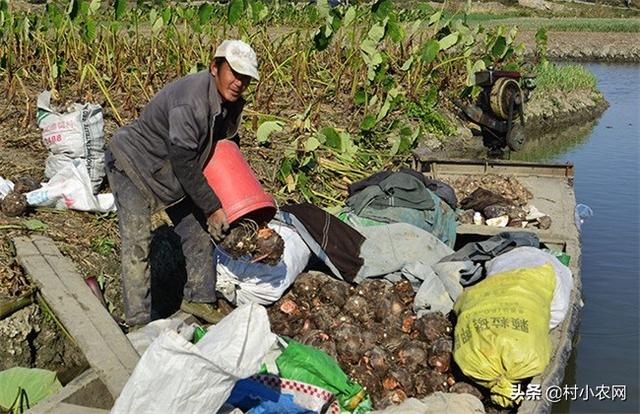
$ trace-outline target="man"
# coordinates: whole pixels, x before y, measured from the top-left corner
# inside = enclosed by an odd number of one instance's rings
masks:
[[[238,40],[225,40],[218,47],[209,69],[171,82],[158,92],[146,106],[137,120],[117,130],[108,146],[106,154],[108,180],[115,197],[118,212],[121,243],[122,284],[126,320],[129,325],[147,324],[152,318],[151,310],[149,252],[151,237],[151,215],[164,208],[173,223],[175,233],[179,236],[185,260],[187,277],[181,309],[211,322],[216,322],[221,318],[216,306],[214,247],[210,240],[210,236],[217,240],[222,239],[229,226],[219,200],[207,183],[202,171],[212,152],[216,141],[227,138],[238,141],[237,131],[244,102],[242,95],[252,78],[259,80],[256,54],[248,44]]]

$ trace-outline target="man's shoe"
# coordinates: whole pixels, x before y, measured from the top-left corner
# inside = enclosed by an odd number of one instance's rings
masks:
[[[181,304],[180,309],[185,312],[195,316],[207,322],[212,324],[216,324],[222,320],[226,315],[218,309],[217,305],[214,303],[194,302],[183,299]]]

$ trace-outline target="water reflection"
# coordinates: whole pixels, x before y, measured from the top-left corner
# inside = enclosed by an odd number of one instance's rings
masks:
[[[568,152],[576,149],[587,141],[590,136],[597,121],[588,122],[581,126],[575,126],[553,134],[548,134],[541,137],[526,140],[522,149],[517,152],[511,152],[508,157],[510,160],[527,161],[548,161]]]

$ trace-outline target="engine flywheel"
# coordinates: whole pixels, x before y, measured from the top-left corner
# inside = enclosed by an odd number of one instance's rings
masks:
[[[511,102],[514,101],[514,117],[520,110],[520,108],[523,103],[523,94],[518,82],[510,78],[499,78],[491,88],[490,99],[491,108],[496,115],[497,116],[505,120],[509,119],[509,110]]]

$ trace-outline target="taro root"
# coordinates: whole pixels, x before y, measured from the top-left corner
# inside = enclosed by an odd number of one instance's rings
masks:
[[[334,306],[338,308],[342,308],[345,304],[347,300],[348,296],[348,285],[347,283],[335,280],[331,280],[323,285],[320,289],[318,293],[318,297],[322,302],[322,303],[330,306]]]
[[[337,352],[335,343],[331,336],[321,330],[316,329],[312,329],[300,336],[298,339],[301,343],[315,347],[325,352],[337,360],[338,353]]]
[[[344,305],[343,310],[346,313],[351,315],[355,319],[362,323],[366,323],[372,320],[373,315],[373,311],[365,298],[357,294],[349,297]]]
[[[363,344],[360,338],[360,329],[352,324],[344,323],[336,330],[333,336],[336,341],[336,348],[341,362],[349,364],[356,364],[364,352]]]
[[[380,409],[385,408],[390,405],[396,405],[402,403],[407,398],[407,394],[402,390],[398,388],[399,389],[388,390],[384,391],[381,397],[375,404],[375,408]]]
[[[24,195],[14,190],[8,193],[0,202],[0,209],[5,215],[9,217],[13,217],[22,216],[26,214],[28,209],[28,205],[26,199]]]
[[[370,396],[375,396],[379,395],[382,390],[382,381],[377,372],[371,370],[366,367],[360,365],[356,365],[350,370],[349,375],[353,381],[364,387]]]
[[[359,333],[362,344],[363,350],[365,350],[370,349],[376,345],[378,337],[374,332],[368,329],[364,330],[361,329],[360,333]]]
[[[417,372],[420,367],[426,367],[429,354],[426,349],[425,344],[419,341],[414,340],[410,340],[403,343],[395,352],[394,355],[397,363],[399,363],[411,372]]]
[[[410,305],[414,301],[415,293],[412,286],[410,282],[404,280],[395,284],[392,289],[392,292],[401,303],[406,306]]]
[[[316,326],[321,329],[328,330],[335,322],[335,318],[338,312],[338,309],[328,306],[320,306],[312,309],[310,313],[310,317]]]
[[[457,393],[461,394],[465,393],[473,395],[482,401],[483,395],[481,391],[476,387],[468,383],[464,382],[457,382],[449,388],[449,392]]]
[[[414,383],[416,395],[421,397],[432,393],[438,391],[446,392],[448,387],[447,379],[447,375],[434,371],[427,370],[420,373],[414,379]]]
[[[388,361],[387,353],[381,346],[376,346],[368,350],[367,350],[362,358],[362,360],[365,364],[376,372],[380,375],[384,375],[389,368]]]
[[[310,302],[317,294],[322,285],[328,281],[328,276],[315,272],[301,273],[296,279],[293,286],[293,290],[297,296],[308,302]]]
[[[445,373],[449,371],[451,362],[451,358],[452,354],[449,352],[436,352],[429,355],[428,361],[429,365],[435,370],[441,373]]]
[[[460,204],[463,209],[471,209],[477,211],[483,211],[487,207],[498,204],[503,205],[507,205],[511,202],[500,195],[486,189],[479,187],[468,196],[461,200]]]
[[[392,285],[391,283],[385,280],[381,279],[367,279],[357,286],[356,290],[357,294],[364,297],[371,302],[375,301],[381,298],[387,297],[388,293],[391,289]]]
[[[266,227],[258,230],[256,243],[257,247],[257,251],[254,255],[256,261],[260,260],[267,264],[274,265],[278,264],[284,251],[284,241],[277,232],[270,228]]]
[[[453,342],[451,337],[442,337],[435,340],[430,344],[428,349],[430,354],[434,354],[440,352],[444,352],[453,353]]]
[[[295,301],[289,298],[286,298],[280,303],[279,310],[284,313],[291,316],[295,317],[299,317],[302,313],[299,306],[298,305]]]
[[[231,228],[228,234],[221,243],[221,248],[236,260],[242,257],[249,257],[251,261],[261,261],[272,266],[278,264],[284,250],[284,242],[277,232],[267,227],[260,227],[254,222],[250,220],[241,220],[238,224]]]
[[[391,317],[398,317],[405,311],[407,307],[394,295],[389,295],[391,296],[383,298],[377,302],[374,311],[374,319],[378,322],[382,322]]]
[[[393,377],[397,380],[400,385],[400,388],[408,395],[413,395],[415,391],[413,379],[414,373],[410,371],[403,367],[396,367],[389,370],[387,376],[391,375]]]
[[[41,186],[37,181],[32,178],[28,176],[21,176],[14,180],[14,187],[13,191],[23,194],[39,189]]]
[[[450,322],[442,313],[437,312],[424,315],[415,321],[414,326],[417,331],[418,331],[421,337],[429,342],[432,342],[441,337],[450,336],[453,329]]]
[[[403,315],[401,323],[401,331],[408,334],[412,332],[414,323],[417,318],[413,315],[409,313],[407,313]]]

